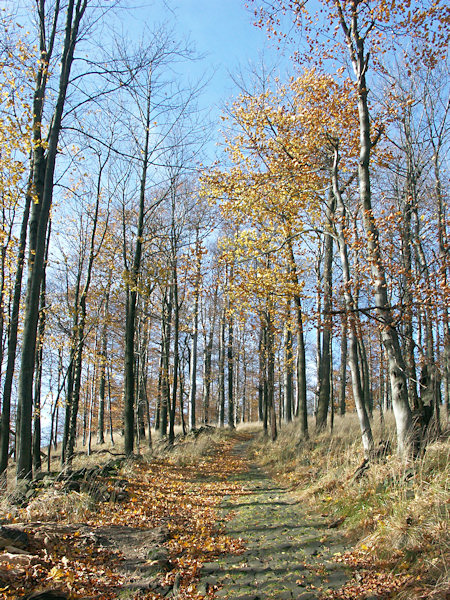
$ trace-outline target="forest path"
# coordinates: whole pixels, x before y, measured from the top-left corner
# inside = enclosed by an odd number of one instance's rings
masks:
[[[237,432],[231,454],[240,459],[244,467],[240,473],[231,475],[230,480],[243,486],[244,495],[224,497],[220,508],[226,535],[243,540],[245,549],[241,554],[224,555],[215,561],[203,565],[198,591],[205,595],[217,586],[221,587],[213,597],[237,600],[255,600],[268,598],[310,600],[322,598],[325,592],[340,588],[348,579],[348,573],[344,566],[332,561],[333,554],[345,551],[341,537],[336,529],[330,528],[327,519],[320,514],[320,508],[311,512],[303,505],[285,488],[275,481],[255,463],[252,448],[253,435]]]

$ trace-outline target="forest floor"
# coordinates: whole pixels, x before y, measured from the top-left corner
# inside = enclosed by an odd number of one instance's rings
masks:
[[[206,437],[202,442],[207,450],[193,461],[181,444],[178,452],[149,460],[124,461],[116,473],[95,477],[87,493],[71,489],[66,482],[56,482],[36,495],[27,505],[2,515],[0,534],[0,599],[12,600],[40,590],[61,590],[61,597],[111,600],[176,598],[180,600],[207,598],[225,598],[237,600],[273,598],[383,600],[411,583],[412,575],[374,558],[367,547],[352,548],[350,540],[341,531],[342,520],[334,520],[324,505],[304,502],[278,478],[274,478],[257,463],[254,449],[255,431],[244,431]],[[107,502],[98,491],[111,490]]]

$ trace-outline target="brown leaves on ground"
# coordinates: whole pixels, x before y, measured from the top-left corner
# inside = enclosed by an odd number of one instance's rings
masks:
[[[354,570],[353,578],[339,590],[326,593],[326,599],[341,600],[353,600],[360,598],[374,597],[380,600],[391,598],[406,586],[412,586],[419,581],[421,577],[415,578],[406,570],[407,564],[401,562],[403,554],[399,551],[393,551],[388,560],[378,559],[369,548],[363,545],[345,553],[335,555],[335,561],[343,563]]]
[[[243,462],[231,454],[233,441],[225,441],[216,455],[204,458],[192,465],[179,466],[171,462],[170,458],[155,460],[149,464],[143,461],[132,463],[128,473],[124,473],[128,480],[129,501],[122,503],[101,502],[88,517],[87,523],[93,530],[106,525],[124,525],[146,529],[164,526],[168,531],[169,571],[161,575],[161,586],[178,586],[178,600],[197,598],[195,583],[202,564],[213,560],[223,553],[243,551],[243,542],[221,534],[217,508],[225,496],[235,496],[245,493],[240,485],[227,481],[228,476],[243,470]],[[0,553],[0,599],[11,600],[31,591],[56,587],[66,589],[71,598],[94,598],[98,600],[110,600],[117,598],[125,579],[119,568],[121,558],[119,553],[89,542],[76,531],[67,533],[62,536],[42,539],[31,524],[24,529],[29,535],[31,546],[16,561]],[[134,597],[155,600],[162,597],[158,592],[135,592]]]

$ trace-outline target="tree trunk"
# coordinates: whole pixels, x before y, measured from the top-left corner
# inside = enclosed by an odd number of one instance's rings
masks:
[[[228,426],[232,429],[236,428],[235,427],[234,387],[233,389],[234,381],[234,331],[233,318],[230,314],[228,317],[228,333],[227,356],[228,391]]]
[[[2,413],[0,425],[0,476],[5,472],[8,464],[11,418],[11,395],[15,364],[16,355],[22,283],[28,223],[31,203],[31,188],[29,187],[26,197],[19,239],[17,266],[16,270],[8,336],[8,345],[6,370],[3,390]]]
[[[169,435],[169,443],[173,444],[175,436],[174,429],[175,425],[176,405],[178,382],[179,356],[179,312],[178,289],[177,262],[175,257],[172,272],[173,303],[174,307],[174,335],[173,358],[173,375],[172,394],[170,410]]]
[[[219,352],[219,363],[218,368],[219,372],[218,377],[219,381],[218,386],[219,412],[219,426],[224,428],[225,418],[225,326],[226,328],[225,319],[225,308],[223,308],[220,323]]]
[[[151,124],[151,78],[146,91],[143,128],[145,132],[141,160],[142,168],[140,180],[139,203],[138,222],[136,236],[136,241],[132,269],[128,275],[129,279],[126,284],[127,298],[127,307],[125,327],[125,362],[124,385],[124,451],[127,456],[132,456],[134,447],[134,420],[135,386],[134,356],[135,348],[135,329],[137,298],[137,289],[141,266],[144,226],[146,185],[149,162],[149,148]]]
[[[287,423],[292,421],[293,395],[293,361],[292,338],[291,324],[290,323],[291,319],[290,300],[288,306],[288,311],[286,319],[286,323],[284,329],[284,419]]]
[[[296,416],[300,416],[300,428],[302,437],[308,439],[307,391],[306,372],[306,358],[303,323],[303,315],[299,285],[299,280],[291,238],[289,238],[288,246],[289,254],[289,265],[292,281],[297,291],[294,295],[294,301],[296,312],[296,336],[297,344],[296,367]]]
[[[358,95],[358,108],[360,135],[360,153],[358,167],[359,191],[368,255],[374,282],[374,291],[377,316],[381,324],[383,343],[386,349],[392,397],[392,403],[396,422],[398,449],[400,454],[408,454],[412,444],[413,430],[412,415],[409,407],[405,365],[400,345],[398,333],[393,317],[392,308],[389,300],[384,266],[379,243],[379,233],[372,210],[370,176],[370,160],[372,145],[370,134],[370,114],[368,102],[368,88],[366,80],[366,72],[368,67],[369,55],[365,53],[365,39],[361,34],[358,24],[358,7],[360,2],[356,1],[351,5],[352,19],[351,27],[347,24],[340,5],[337,6],[341,27],[345,36],[356,79]]]
[[[264,363],[265,365],[264,356],[264,329],[262,323],[260,326],[258,346],[259,369],[258,374],[258,420],[263,423],[264,417]]]
[[[203,422],[208,425],[209,421],[210,399],[211,389],[212,358],[212,354],[217,310],[217,303],[218,285],[217,283],[214,290],[213,307],[213,312],[210,326],[208,342],[206,339],[206,331],[205,335],[204,362],[203,391],[203,416],[204,414]]]
[[[173,303],[173,291],[171,286],[168,287],[171,289],[165,291],[163,302],[164,306],[163,315],[163,336],[162,347],[163,351],[162,362],[161,392],[160,425],[160,433],[161,437],[167,436],[168,418],[168,414],[170,406],[170,358],[171,336],[171,327]]]
[[[35,371],[34,392],[33,436],[32,445],[33,467],[35,473],[40,472],[42,468],[41,457],[41,389],[43,362],[43,349],[46,325],[46,275],[48,259],[49,240],[51,233],[51,223],[50,221],[47,236],[47,246],[44,265],[44,271],[41,285],[41,289],[39,313],[38,342]]]
[[[192,430],[196,428],[196,401],[197,379],[197,363],[198,341],[199,298],[200,292],[201,262],[201,250],[198,237],[199,233],[197,228],[196,235],[196,272],[195,277],[194,300],[193,325],[191,343],[190,381],[189,404],[188,403],[189,417],[189,429]]]
[[[363,333],[359,316],[355,315],[355,319],[357,330],[358,349],[360,369],[361,373],[360,376],[363,392],[363,396],[367,411],[371,419],[372,416],[373,408],[373,399],[371,391],[369,365],[366,352]]]
[[[342,318],[341,333],[341,349],[340,372],[340,382],[339,403],[339,407],[340,415],[344,416],[346,412],[346,394],[347,372],[347,319],[344,314]]]
[[[267,363],[267,411],[270,423],[271,440],[275,441],[277,437],[277,428],[275,402],[274,392],[275,390],[275,382],[274,378],[275,372],[274,334],[271,310],[269,309],[266,313],[266,341]]]
[[[105,443],[104,434],[105,424],[105,408],[106,386],[106,375],[107,353],[107,341],[110,293],[111,277],[111,271],[110,274],[105,298],[104,315],[104,321],[102,329],[101,348],[99,355],[100,363],[100,373],[99,396],[98,415],[97,438],[97,442],[100,446]]]
[[[87,312],[87,298],[91,282],[93,269],[95,258],[101,245],[96,250],[95,245],[100,207],[101,189],[101,185],[103,170],[106,164],[106,160],[99,168],[97,183],[95,208],[92,226],[87,269],[86,278],[79,302],[79,308],[77,304],[75,308],[75,313],[80,315],[77,323],[77,327],[74,331],[76,342],[76,348],[73,374],[73,396],[70,408],[70,422],[65,455],[64,459],[65,463],[70,464],[72,460],[74,451],[77,429],[78,410],[80,398],[84,346],[85,344],[85,331]]]
[[[323,283],[323,320],[322,347],[318,377],[319,392],[316,419],[316,430],[320,432],[325,429],[327,422],[327,418],[330,401],[330,381],[331,367],[330,344],[332,333],[332,319],[331,315],[332,301],[332,270],[333,248],[333,237],[327,232],[325,241]],[[326,216],[327,228],[331,227],[334,219],[335,205],[335,200],[332,196],[327,206]]]
[[[18,420],[16,429],[17,443],[17,479],[32,478],[31,430],[33,377],[35,364],[37,328],[39,309],[39,298],[43,273],[47,236],[48,221],[53,198],[53,183],[61,124],[69,80],[80,23],[86,10],[87,0],[68,0],[66,11],[66,24],[60,70],[61,70],[55,108],[53,113],[48,132],[45,154],[41,136],[43,107],[48,72],[47,68],[52,49],[59,10],[59,5],[55,8],[54,28],[46,48],[44,1],[39,2],[39,21],[41,29],[41,58],[36,79],[36,87],[34,97],[34,128],[33,176],[34,190],[39,202],[33,203],[30,225],[30,239],[28,276],[22,342],[21,363],[18,388]]]
[[[333,193],[335,197],[338,211],[337,236],[338,245],[343,274],[344,294],[345,305],[347,313],[348,333],[348,358],[352,379],[352,390],[361,430],[363,447],[366,456],[372,455],[374,445],[371,427],[364,400],[361,382],[358,354],[357,326],[355,321],[357,317],[356,313],[358,308],[352,296],[351,283],[350,268],[344,230],[346,226],[346,211],[339,187],[338,174],[339,156],[337,144],[335,148],[332,176]]]

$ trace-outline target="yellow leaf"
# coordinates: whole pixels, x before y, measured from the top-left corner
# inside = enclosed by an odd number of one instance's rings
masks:
[[[50,571],[48,575],[48,579],[60,580],[64,578],[64,571],[55,566]]]

